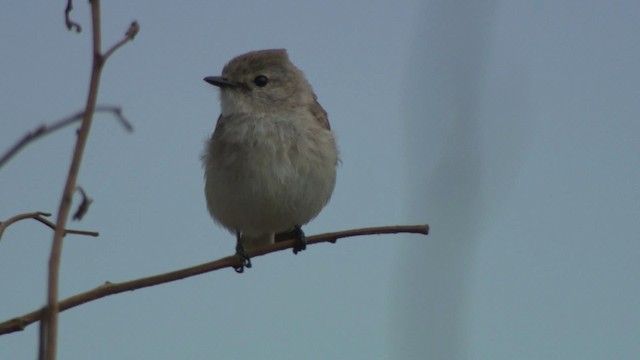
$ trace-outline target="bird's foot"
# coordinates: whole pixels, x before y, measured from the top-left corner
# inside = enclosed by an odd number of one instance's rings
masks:
[[[306,237],[303,231],[299,225],[296,225],[292,230],[275,234],[275,242],[279,242],[288,240],[292,239],[294,240],[293,249],[294,254],[295,254],[306,249]]]
[[[307,241],[306,240],[306,236],[303,231],[299,225],[296,225],[292,233],[294,237],[294,241],[293,250],[294,254],[296,254],[301,251],[305,250],[306,248]]]
[[[243,273],[245,268],[251,268],[252,266],[250,257],[249,257],[244,248],[244,247],[240,241],[240,235],[238,235],[236,247],[236,254],[240,259],[240,265],[233,268],[238,273]]]

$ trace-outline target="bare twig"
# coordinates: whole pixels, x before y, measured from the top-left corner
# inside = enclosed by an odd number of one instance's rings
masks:
[[[72,195],[76,186],[77,178],[96,107],[97,97],[101,75],[107,57],[111,55],[119,46],[114,47],[110,53],[102,55],[101,38],[101,27],[100,0],[90,0],[92,29],[93,59],[91,76],[85,109],[70,167],[60,203],[49,261],[48,278],[47,304],[45,314],[45,328],[41,333],[39,354],[44,354],[44,358],[48,360],[55,360],[57,351],[58,316],[59,309],[58,296],[59,269],[64,237],[64,231],[69,215],[72,199]],[[126,39],[130,40],[133,36],[127,34]]]
[[[229,267],[234,268],[240,264],[238,257],[234,255],[214,261],[166,273],[119,283],[107,282],[91,290],[70,297],[59,302],[60,311],[62,311],[108,296],[162,284],[210,272]],[[429,230],[429,225],[417,225],[413,226],[395,226],[364,228],[323,234],[307,237],[307,245],[325,242],[335,243],[338,239],[365,235],[403,233],[428,234]],[[44,310],[40,309],[13,319],[0,323],[0,335],[24,330],[29,325],[44,318]],[[292,239],[261,247],[247,253],[250,257],[256,257],[291,248],[294,243]]]
[[[31,212],[33,213],[29,213],[19,214],[14,216],[5,221],[1,222],[0,223],[0,239],[1,239],[4,232],[6,228],[7,228],[14,223],[18,222],[18,221],[31,218],[36,219],[40,217],[41,216],[50,216],[51,214],[50,213],[40,212]]]
[[[54,223],[45,218],[51,215],[50,213],[42,212],[33,212],[31,213],[26,213],[17,215],[3,222],[0,222],[0,239],[1,239],[6,228],[15,223],[21,220],[28,219],[33,219],[38,221],[49,227],[54,230],[56,227]],[[96,232],[79,230],[65,229],[65,234],[71,234],[84,235],[96,237],[100,234]]]
[[[5,153],[0,159],[0,168],[4,165],[23,148],[30,143],[61,128],[80,120],[84,118],[85,112],[81,111],[67,117],[59,120],[50,125],[42,125],[28,133]],[[111,112],[125,129],[129,132],[133,131],[133,128],[131,124],[122,114],[122,110],[116,106],[103,105],[95,107],[95,112]]]
[[[68,234],[83,235],[95,237],[96,237],[100,236],[98,232],[80,230],[66,229],[64,231],[64,235]],[[36,217],[34,219],[46,225],[55,231],[56,229],[56,225],[52,222],[42,217]]]
[[[103,61],[108,61],[107,60],[112,54],[129,41],[133,40],[139,31],[139,25],[137,21],[133,21],[125,34],[125,37],[115,44],[108,50],[102,55]]]
[[[84,190],[81,186],[77,186],[76,188],[81,194],[82,199],[81,202],[73,216],[73,220],[81,220],[84,216],[88,212],[89,208],[93,201],[93,199],[89,198]]]
[[[73,0],[67,0],[67,5],[65,9],[65,24],[68,30],[75,30],[77,33],[81,32],[81,26],[77,23],[71,20],[70,15],[71,11],[73,10],[73,6],[72,4]]]

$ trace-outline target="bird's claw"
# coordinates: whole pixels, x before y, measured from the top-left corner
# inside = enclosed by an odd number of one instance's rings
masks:
[[[303,231],[299,225],[296,225],[293,231],[294,241],[293,250],[294,254],[296,254],[301,251],[305,250],[306,248],[307,241],[306,240],[306,236]]]
[[[240,261],[240,265],[234,267],[234,270],[238,273],[243,273],[245,268],[251,268],[252,266],[251,260],[247,253],[246,252],[238,237],[238,241],[236,247],[236,255],[239,257]]]

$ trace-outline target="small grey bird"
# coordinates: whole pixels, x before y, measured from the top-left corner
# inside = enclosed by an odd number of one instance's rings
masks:
[[[301,226],[312,220],[328,202],[334,189],[338,159],[336,143],[327,116],[302,72],[290,62],[285,49],[255,51],[238,56],[225,65],[221,76],[205,77],[205,81],[220,88],[221,112],[211,138],[207,143],[202,159],[205,172],[205,192],[208,209],[214,221],[236,235],[236,252],[242,259],[242,265],[234,270],[242,273],[245,267],[252,267],[246,251],[274,242],[275,234],[288,232],[295,237],[294,254],[306,248],[306,241]]]

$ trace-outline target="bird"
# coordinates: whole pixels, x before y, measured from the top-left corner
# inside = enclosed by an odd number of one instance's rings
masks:
[[[274,242],[277,234],[289,233],[294,239],[294,255],[306,248],[306,237],[301,227],[315,218],[330,200],[336,183],[336,169],[339,162],[338,148],[327,115],[302,71],[291,62],[286,49],[269,49],[249,52],[235,57],[224,66],[221,76],[206,76],[204,81],[219,88],[220,112],[212,135],[206,142],[202,158],[205,181],[205,195],[208,211],[215,222],[236,236],[236,255],[240,257],[239,265],[233,268],[239,273],[252,266],[248,251]]]

